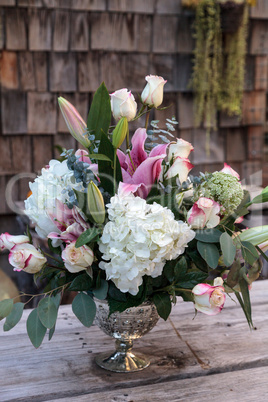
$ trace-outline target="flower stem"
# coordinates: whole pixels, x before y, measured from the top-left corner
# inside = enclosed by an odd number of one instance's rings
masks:
[[[151,109],[148,105],[146,115],[145,127],[146,131],[147,131],[149,120],[149,118]]]
[[[114,167],[113,165],[114,171],[114,195],[116,191],[116,165],[117,153],[116,151],[118,150],[114,149]]]

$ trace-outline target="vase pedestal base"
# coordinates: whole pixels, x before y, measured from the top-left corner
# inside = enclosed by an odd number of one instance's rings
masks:
[[[135,354],[131,352],[123,353],[116,351],[113,353],[109,352],[105,352],[98,355],[95,359],[96,362],[100,367],[110,371],[117,372],[132,372],[139,371],[144,369],[150,365],[150,361],[145,355],[141,354]]]

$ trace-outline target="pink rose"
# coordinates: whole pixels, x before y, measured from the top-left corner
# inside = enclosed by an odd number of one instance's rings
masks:
[[[240,175],[226,163],[224,163],[224,168],[220,171],[227,174],[229,174],[235,177],[239,180],[240,180]]]
[[[162,78],[163,77],[153,75],[149,75],[144,78],[147,82],[147,84],[143,90],[141,97],[143,103],[148,105],[153,106],[156,108],[161,105],[161,104],[163,100],[163,88],[165,84],[167,81]]]
[[[69,244],[65,248],[62,253],[62,258],[64,262],[65,266],[69,272],[75,273],[86,269],[91,266],[94,260],[94,256],[93,252],[89,247],[85,245],[81,247],[77,248],[75,246],[75,241],[74,241]]]
[[[9,250],[17,244],[29,243],[29,237],[24,235],[13,236],[6,232],[7,233],[2,233],[0,236],[0,250],[4,250],[7,249]]]
[[[168,161],[169,161],[173,158],[178,158],[176,157],[184,158],[188,158],[189,155],[191,151],[193,151],[194,148],[193,148],[192,144],[180,138],[179,138],[175,144],[175,142],[171,142],[169,145],[168,157]]]
[[[28,273],[35,274],[33,273],[39,272],[47,261],[43,254],[36,249],[33,245],[26,243],[21,244],[17,244],[10,250],[9,259],[9,263],[14,267],[14,271],[20,271],[22,270]]]
[[[210,315],[215,315],[219,313],[222,309],[224,305],[226,297],[225,292],[223,285],[223,280],[220,276],[214,280],[213,286],[207,284],[201,283],[197,285],[191,290],[194,295],[194,301],[195,309],[205,314]]]
[[[170,179],[178,175],[178,176],[180,183],[182,183],[187,180],[189,172],[194,166],[195,165],[191,164],[188,158],[182,158],[178,156],[179,157],[176,157],[172,164],[167,171],[165,175],[165,179]]]
[[[210,228],[216,227],[220,223],[220,218],[218,215],[220,212],[220,204],[210,199],[205,197],[201,197],[198,201],[194,203],[193,207],[188,211],[187,218],[188,223],[192,228],[197,229],[201,229],[205,227]]]

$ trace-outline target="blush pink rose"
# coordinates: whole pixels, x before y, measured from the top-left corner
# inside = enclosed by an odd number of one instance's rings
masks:
[[[161,105],[161,104],[163,100],[163,88],[165,84],[167,81],[162,78],[163,77],[153,75],[149,75],[144,78],[147,82],[147,84],[143,90],[141,97],[143,103],[148,105],[153,106],[156,108]]]
[[[209,285],[210,284],[201,283],[197,285],[191,290],[194,295],[194,303],[195,309],[205,314],[210,315],[215,315],[221,312],[225,302],[226,298],[225,290],[223,286],[223,280],[220,276],[214,280],[213,286]]]
[[[2,233],[0,236],[0,250],[4,250],[7,249],[9,250],[17,244],[29,243],[29,237],[24,235],[13,236],[6,232],[7,233]]]
[[[65,266],[69,272],[74,273],[84,270],[91,266],[94,260],[94,256],[93,252],[89,247],[85,245],[81,247],[77,248],[75,246],[75,241],[74,241],[69,244],[65,248],[62,253],[62,258],[64,262]]]
[[[19,271],[23,270],[25,272],[33,274],[39,272],[47,261],[43,254],[36,249],[33,245],[26,243],[21,244],[17,244],[10,250],[9,259],[9,263],[14,267],[14,271]]]
[[[198,201],[194,203],[193,207],[188,211],[187,218],[188,223],[192,228],[197,229],[201,229],[205,227],[209,228],[213,228],[217,226],[220,222],[220,218],[218,215],[220,212],[220,204],[210,199],[205,197],[201,197]]]

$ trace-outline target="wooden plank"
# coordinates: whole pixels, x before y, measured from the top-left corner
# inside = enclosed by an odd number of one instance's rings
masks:
[[[194,164],[211,163],[222,163],[225,161],[224,148],[224,135],[221,131],[219,132],[212,131],[210,134],[209,144],[210,148],[209,156],[206,152],[206,129],[194,129],[193,134],[194,134],[193,139],[193,144],[194,148],[193,157]]]
[[[262,172],[263,166],[261,161],[257,160],[246,160],[242,165],[242,169],[243,171],[242,176],[245,181],[246,184],[258,186],[262,186]]]
[[[26,94],[23,92],[12,90],[14,91],[2,91],[1,96],[2,125],[2,134],[23,134],[27,133],[27,123],[26,100]],[[15,114],[16,118],[14,118],[14,111],[16,111]]]
[[[258,0],[254,6],[255,7],[250,7],[250,18],[255,19],[268,19],[268,4],[266,0]]]
[[[19,56],[20,78],[20,85],[22,90],[26,91],[31,90],[35,90],[35,73],[33,59],[33,53],[31,52],[20,52]]]
[[[238,128],[228,128],[227,130],[223,131],[223,134],[226,138],[226,156],[228,163],[231,162],[236,162],[240,161],[242,162],[246,159],[247,151],[246,133],[246,129],[242,127]]]
[[[178,31],[179,20],[177,16],[165,16],[155,15],[153,25],[153,52],[158,53],[176,53],[178,48],[177,41],[177,35],[174,34]],[[161,29],[158,28],[161,27]]]
[[[15,52],[3,51],[0,55],[0,78],[1,84],[3,88],[12,89],[18,89],[19,82],[18,79],[18,66],[17,55]]]
[[[246,66],[245,70],[244,87],[244,91],[252,91],[254,90],[255,72],[255,57],[253,56],[247,55],[245,64]]]
[[[194,114],[193,101],[193,97],[192,93],[179,93],[178,100],[179,121],[179,125],[180,129],[185,129],[192,128],[194,125]]]
[[[9,181],[12,177],[13,176],[8,175],[6,176],[0,176],[0,188],[5,190],[0,192],[0,213],[1,215],[6,214],[10,214],[15,212],[10,209],[10,208],[7,202],[6,195],[6,188]],[[11,191],[10,197],[13,203],[14,200],[18,200],[18,185],[19,184],[15,183]]]
[[[178,26],[178,31],[174,31],[173,35],[177,36],[177,49],[178,53],[191,53],[194,49],[193,27],[194,17],[190,16],[183,15],[179,17]]]
[[[16,4],[16,0],[0,0],[0,6],[15,6]]]
[[[52,46],[54,51],[68,51],[69,46],[70,34],[70,14],[68,11],[56,10],[55,13],[54,25],[53,36],[53,44]]]
[[[181,13],[182,9],[181,0],[173,1],[175,0],[165,0],[164,2],[161,0],[156,0],[156,13],[161,14],[166,14],[177,15]]]
[[[165,91],[166,92],[170,91],[174,92],[174,91],[178,90],[178,86],[177,69],[178,67],[176,61],[176,56],[174,55],[162,55],[154,54],[152,55],[151,64],[151,74],[155,74],[163,77],[167,82],[164,87]]]
[[[252,27],[250,41],[250,54],[259,55],[267,55],[268,53],[268,26],[267,21],[256,20],[254,21],[253,19],[252,23]]]
[[[71,50],[74,51],[88,51],[89,49],[89,21],[88,14],[84,12],[80,12],[82,13],[72,13],[71,20],[72,31],[71,38]]]
[[[29,136],[23,135],[25,136],[12,136],[11,141],[12,163],[12,170],[13,170],[17,173],[27,172],[31,172],[32,168],[32,154],[31,139]]]
[[[46,51],[51,50],[52,32],[52,19],[50,10],[44,9],[32,9],[28,9],[29,27],[29,49],[33,51],[42,51],[40,50]]]
[[[268,56],[256,56],[255,61],[255,90],[266,90],[268,86]]]
[[[71,312],[71,306],[64,306],[60,308],[56,331],[52,341],[45,341],[39,349],[34,351],[25,333],[25,323],[30,311],[25,311],[21,322],[9,333],[0,332],[0,397],[1,401],[21,399],[28,400],[32,398],[37,402],[43,400],[52,400],[62,398],[76,398],[80,395],[101,396],[101,392],[118,392],[127,388],[149,387],[156,383],[161,390],[168,383],[192,378],[194,380],[203,377],[203,382],[209,377],[216,379],[215,375],[232,372],[233,378],[240,371],[267,367],[268,355],[266,344],[268,340],[268,319],[264,312],[264,306],[268,304],[267,280],[254,283],[251,293],[254,322],[258,330],[250,331],[240,306],[228,298],[225,307],[218,316],[207,316],[200,313],[194,318],[194,309],[192,303],[184,303],[179,300],[172,312],[171,319],[166,322],[160,320],[155,328],[144,337],[135,342],[135,350],[148,354],[151,359],[151,366],[144,371],[126,375],[107,372],[97,367],[93,361],[95,354],[113,348],[113,341],[94,326],[88,329],[82,326]],[[221,383],[228,390],[229,381]],[[14,368],[16,368],[16,381],[14,381]],[[195,395],[193,390],[188,388],[189,392]],[[16,353],[13,352],[16,344]],[[244,389],[248,387],[243,383]]]
[[[56,116],[57,112],[56,107],[56,96],[50,93],[43,93],[29,92],[27,95],[27,111],[28,133],[31,134],[56,134]]]
[[[168,382],[161,384],[156,384],[130,388],[127,386],[119,390],[89,394],[81,396],[76,396],[75,400],[79,402],[101,401],[140,402],[161,402],[166,400],[171,401],[189,401],[194,402],[204,401],[217,402],[225,400],[229,402],[250,402],[258,400],[262,401],[266,400],[268,388],[267,382],[268,368],[266,367],[257,368],[227,373],[210,375],[205,377],[200,377]],[[64,400],[66,402],[73,401],[73,398],[66,397],[63,399],[52,399],[51,402],[60,402]],[[222,399],[220,395],[225,395]],[[245,378],[247,380],[245,387]]]
[[[151,24],[150,16],[134,14],[100,13],[99,14],[91,13],[91,50],[111,50],[131,52],[136,51],[150,51],[151,39]]]
[[[0,10],[0,49],[3,49],[5,45],[5,37],[4,20],[4,10],[2,10],[4,9]]]
[[[249,127],[248,128],[248,142],[247,146],[248,150],[248,159],[252,160],[255,159],[262,159],[263,157],[264,141],[264,127],[262,126],[251,126]]]
[[[9,9],[5,11],[5,15],[6,25],[5,23],[6,31],[6,48],[10,50],[23,50],[27,49],[27,35],[26,31],[27,11],[22,9],[18,9],[14,8],[15,9]]]
[[[46,52],[35,52],[33,53],[34,63],[35,78],[36,86],[36,90],[42,92],[46,92],[47,90],[47,78],[48,74],[47,61],[47,56]]]
[[[76,67],[76,57],[75,53],[50,53],[49,74],[50,79],[49,84],[49,88],[51,92],[75,92],[77,89],[76,84],[77,86]]]
[[[227,113],[221,112],[220,111],[219,124],[221,128],[236,127],[240,126],[241,122],[241,118],[237,116],[229,116]]]
[[[33,170],[36,172],[40,172],[42,168],[46,166],[48,163],[48,161],[52,159],[53,150],[52,149],[52,136],[44,135],[46,136],[40,135],[38,136],[34,136],[33,139]]]
[[[108,3],[107,8],[109,11],[116,12],[128,12],[147,14],[153,14],[154,12],[154,0],[147,0],[146,2],[143,0],[133,0],[130,2],[125,1],[127,0],[108,0]]]
[[[253,92],[244,92],[243,96],[242,115],[242,123],[246,125],[259,125],[264,124],[265,120],[266,112],[266,91],[255,91]]]
[[[100,57],[99,52],[92,52],[90,51],[85,53],[78,53],[78,86],[79,92],[95,92],[97,89],[101,81],[100,76]]]
[[[11,145],[11,141],[10,137],[2,136],[0,136],[0,148],[1,152],[0,165],[0,176],[4,176],[8,174],[12,171],[12,164]]]

